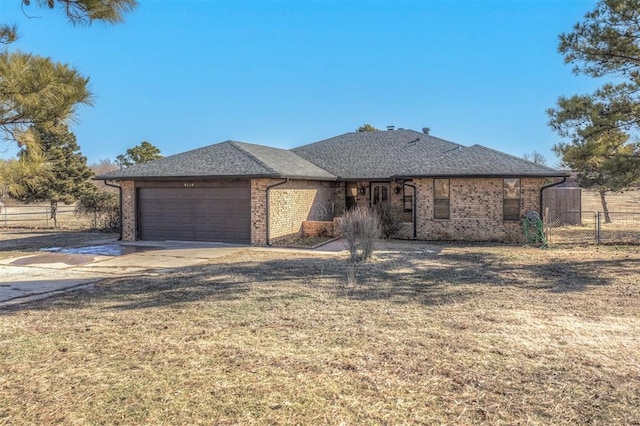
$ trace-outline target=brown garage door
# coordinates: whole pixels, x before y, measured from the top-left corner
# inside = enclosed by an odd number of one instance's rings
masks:
[[[236,182],[208,187],[168,187],[138,188],[138,198],[139,214],[138,219],[139,239],[144,240],[208,241],[238,243],[250,243],[250,189],[249,182]]]

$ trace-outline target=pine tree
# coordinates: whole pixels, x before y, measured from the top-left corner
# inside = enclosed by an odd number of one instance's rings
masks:
[[[366,123],[357,129],[356,128],[356,132],[376,132],[381,131],[370,124]]]
[[[72,118],[79,105],[91,105],[91,94],[88,88],[89,79],[82,76],[73,68],[65,64],[55,62],[49,58],[18,51],[10,51],[9,46],[19,38],[17,26],[0,23],[0,45],[5,45],[0,51],[0,139],[16,142],[24,149],[18,161],[13,160],[0,162],[0,195],[3,199],[6,195],[21,196],[27,192],[32,195],[42,192],[48,179],[48,164],[41,155],[40,138],[33,137],[35,133],[47,134],[49,139],[68,139],[70,134],[67,127],[61,124]],[[25,11],[30,8],[60,9],[67,17],[71,24],[90,24],[96,21],[111,23],[121,23],[125,14],[133,10],[138,4],[137,0],[14,0]],[[52,198],[52,217],[56,220],[57,195]],[[71,198],[75,190],[72,185],[69,191],[65,190],[59,193]],[[80,166],[75,172],[80,176],[85,174]],[[33,125],[35,131],[28,131]]]
[[[39,185],[46,184],[51,178],[51,168],[44,155],[39,152],[32,152],[20,160],[13,159],[7,160],[0,160],[0,203],[3,203],[5,198],[9,196],[17,198],[25,195],[29,189],[33,189]]]
[[[606,224],[610,223],[611,219],[606,200],[606,193],[611,192],[618,192],[628,187],[630,183],[637,179],[638,171],[634,163],[623,156],[631,154],[632,148],[626,143],[629,138],[624,132],[610,130],[591,137],[580,143],[576,142],[570,143],[561,143],[554,146],[554,151],[560,155],[565,166],[573,170],[577,171],[578,183],[581,187],[594,190],[599,193]]]
[[[21,5],[26,14],[29,7],[53,9],[57,7],[64,13],[72,24],[83,24],[87,25],[96,21],[100,21],[114,24],[122,22],[125,14],[134,10],[138,4],[138,0],[17,0],[16,3]],[[0,43],[6,44],[14,41],[17,37],[17,28],[13,25],[6,25],[0,25]]]
[[[34,140],[27,137],[26,131],[31,125],[36,125],[40,128],[55,131],[62,122],[73,115],[79,104],[91,105],[91,95],[88,89],[88,78],[84,78],[74,69],[64,64],[57,63],[48,58],[17,52],[0,51],[0,130],[6,138],[27,145]]]
[[[116,163],[121,167],[128,167],[132,165],[146,163],[163,157],[159,148],[147,141],[143,141],[141,144],[128,149],[125,154],[118,155],[116,158]]]
[[[559,49],[566,63],[574,65],[573,72],[597,78],[611,77],[612,82],[607,83],[592,93],[558,98],[557,107],[548,110],[550,125],[560,136],[570,140],[556,145],[554,149],[561,156],[564,163],[578,172],[582,186],[596,189],[600,192],[604,210],[607,211],[605,197],[606,191],[619,191],[640,179],[640,145],[630,136],[640,130],[640,0],[600,0],[593,11],[586,14],[583,21],[576,24],[572,32],[560,35]]]
[[[81,152],[75,136],[66,125],[60,125],[55,132],[41,126],[34,126],[29,129],[28,134],[38,141],[43,153],[46,157],[51,169],[51,178],[49,182],[39,184],[29,190],[20,198],[26,202],[49,201],[51,208],[51,218],[55,221],[53,225],[57,227],[57,208],[59,202],[70,204],[79,199],[92,185],[87,181],[93,174],[87,164],[87,159]],[[21,159],[30,154],[29,148],[20,152]]]
[[[56,126],[72,117],[78,105],[91,105],[91,94],[88,88],[88,78],[83,77],[74,69],[68,65],[55,62],[48,58],[18,51],[9,51],[8,46],[18,38],[18,31],[15,25],[0,24],[0,44],[6,45],[0,52],[0,138],[16,141],[29,126],[36,125],[55,130]],[[125,14],[133,10],[138,5],[136,0],[16,0],[25,9],[37,7],[62,10],[72,24],[90,24],[96,21],[111,23],[121,22]]]

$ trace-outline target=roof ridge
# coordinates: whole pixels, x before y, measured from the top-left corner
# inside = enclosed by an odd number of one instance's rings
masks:
[[[478,144],[475,144],[470,147],[478,146],[477,147],[505,156],[510,157],[517,160],[533,164],[535,166],[547,169],[551,171],[558,171],[558,170],[552,167],[538,163],[533,162],[517,156],[491,148]]]
[[[474,146],[468,146],[462,145],[457,143],[444,140],[446,142],[457,145],[456,146],[445,151],[441,152],[436,156],[420,164],[410,168],[411,169],[415,169],[421,167],[426,164],[426,165],[441,161],[447,157],[452,157],[460,151],[469,149]]]
[[[263,161],[250,152],[245,149],[241,146],[240,147],[241,142],[233,141],[229,140],[228,143],[236,149],[244,154],[250,158],[264,168],[272,173],[276,174],[280,173],[279,171],[274,169],[268,165]]]

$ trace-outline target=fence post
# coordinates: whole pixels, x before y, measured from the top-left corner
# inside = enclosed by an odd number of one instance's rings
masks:
[[[601,240],[601,213],[599,210],[596,215],[596,243],[599,244],[600,244]]]
[[[549,233],[549,207],[544,208],[543,217],[543,228],[546,242],[548,243],[551,239]]]

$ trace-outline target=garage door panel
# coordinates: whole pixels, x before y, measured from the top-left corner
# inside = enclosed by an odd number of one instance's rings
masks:
[[[140,238],[144,240],[165,240],[210,241],[250,243],[250,188],[248,182],[209,188],[139,188],[139,222]]]

